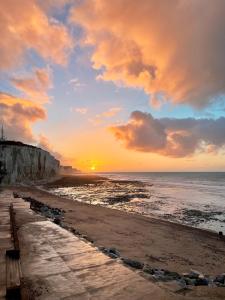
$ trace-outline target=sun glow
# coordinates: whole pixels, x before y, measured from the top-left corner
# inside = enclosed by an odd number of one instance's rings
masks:
[[[92,165],[91,168],[92,171],[95,171],[96,170],[96,166],[94,165]]]

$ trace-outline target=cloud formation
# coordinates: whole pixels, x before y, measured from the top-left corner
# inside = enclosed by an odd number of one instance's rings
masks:
[[[32,124],[37,121],[45,119],[46,115],[45,110],[40,106],[30,101],[16,97],[12,95],[0,92],[0,123],[4,124],[5,131],[8,139],[21,140],[25,142],[32,143],[36,141],[35,137],[33,135],[31,128]]]
[[[11,83],[19,90],[22,91],[22,92],[24,96],[36,101],[40,103],[45,103],[49,101],[49,97],[47,93],[48,89],[52,86],[51,74],[49,69],[41,68],[36,68],[33,75],[32,76],[22,77],[15,77],[11,79]]]
[[[46,111],[44,107],[45,103],[49,102],[48,90],[52,87],[52,76],[50,67],[43,68],[33,67],[33,74],[29,75],[25,74],[27,60],[30,64],[39,65],[43,63],[42,59],[49,64],[57,64],[64,65],[67,63],[68,57],[74,45],[74,41],[69,32],[68,27],[59,20],[53,17],[64,14],[65,5],[72,0],[22,0],[18,1],[12,0],[0,1],[0,71],[4,79],[9,80],[11,85],[19,91],[19,96],[0,92],[0,123],[4,123],[7,139],[20,140],[24,142],[36,144],[38,143],[47,149],[52,149],[45,136],[38,137],[33,134],[32,129],[32,125],[37,121],[46,119]],[[8,75],[12,70],[17,70],[13,75]],[[23,73],[18,73],[21,68]]]
[[[72,108],[72,112],[73,111],[77,113],[83,114],[83,115],[87,113],[88,109],[87,107],[75,107],[77,108]]]
[[[124,144],[126,148],[138,151],[156,153],[166,156],[177,157],[183,157],[191,155],[197,152],[206,152],[208,153],[217,151],[221,149],[225,146],[225,118],[223,117],[215,120],[213,119],[196,119],[192,118],[180,119],[172,119],[168,118],[156,119],[150,114],[138,111],[134,111],[131,115],[128,123],[124,125],[112,126],[110,129],[114,136]]]
[[[43,58],[58,64],[64,64],[67,62],[68,54],[72,47],[73,43],[66,27],[59,22],[55,22],[48,17],[47,12],[51,8],[55,7],[55,6],[66,1],[56,1],[54,6],[54,1],[47,1],[48,5],[44,6],[40,3],[44,1],[28,0],[20,0],[19,2],[12,0],[0,1],[0,58],[1,56],[0,65],[0,70],[6,70],[22,63],[27,50],[33,50]]]
[[[109,118],[114,116],[122,110],[122,108],[120,107],[113,107],[108,110],[98,115],[100,117],[102,117]]]
[[[160,101],[172,101],[176,103],[187,103],[196,107],[202,107],[214,101],[218,97],[225,94],[225,20],[224,16],[225,6],[225,1],[221,0],[181,0],[147,0],[116,0],[112,1],[98,0],[83,0],[71,13],[71,21],[80,25],[85,29],[85,39],[84,43],[94,45],[92,60],[94,68],[102,70],[102,80],[110,80],[128,86],[142,88],[150,95],[152,105],[157,106]]]
[[[79,79],[78,78],[74,78],[69,81],[70,86],[71,84],[75,90],[81,88],[85,86],[85,83],[81,83]]]
[[[96,115],[95,116],[93,119],[89,119],[89,121],[95,125],[99,125],[103,123],[104,121],[105,120],[113,117],[119,113],[122,109],[121,107],[113,107],[109,109],[108,110]]]

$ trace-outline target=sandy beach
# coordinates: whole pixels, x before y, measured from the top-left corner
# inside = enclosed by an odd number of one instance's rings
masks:
[[[47,205],[64,211],[64,217],[63,222],[64,226],[74,229],[89,240],[93,241],[94,246],[98,247],[115,248],[119,252],[121,257],[138,261],[147,264],[153,268],[158,268],[176,272],[180,274],[196,270],[205,275],[215,276],[224,273],[225,249],[225,239],[217,234],[209,231],[194,228],[157,219],[146,217],[96,205],[91,205],[56,196],[48,192],[35,187],[12,187],[11,189],[21,197],[30,197]],[[188,291],[188,299],[224,299],[225,295],[225,288],[197,286]],[[76,177],[59,180],[54,183],[53,182],[48,186],[61,186],[91,183],[96,183],[106,179],[93,176],[74,176]],[[174,289],[173,283],[161,282],[157,282],[156,284],[171,291]]]
[[[224,248],[225,240],[215,233],[208,231],[189,227],[161,220],[128,213],[99,206],[90,205],[56,196],[42,190],[32,187],[16,187],[12,189],[22,196],[31,197],[52,207],[56,207],[65,211],[64,218],[64,223],[68,226],[72,227],[93,241],[96,246],[114,247],[125,257],[147,263],[153,267],[163,268],[178,272],[188,272],[193,268],[204,274],[216,275],[224,272],[225,249]],[[70,178],[56,181],[54,185],[59,186],[69,184],[79,184],[92,183],[105,179],[93,176],[76,176],[72,179]],[[49,185],[53,186],[53,182]]]

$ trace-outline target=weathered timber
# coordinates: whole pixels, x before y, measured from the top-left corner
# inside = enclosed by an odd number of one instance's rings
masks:
[[[17,229],[15,219],[15,213],[13,207],[13,203],[11,203],[9,208],[10,212],[10,217],[11,229],[12,235],[14,246],[14,253],[12,253],[13,256],[17,255],[18,257],[17,256],[18,260],[20,257],[19,242],[17,233]]]
[[[20,285],[21,271],[20,263],[19,259],[6,255],[6,299],[10,299],[17,300],[21,299],[21,283]]]
[[[11,203],[9,207],[10,221],[11,229],[11,233],[14,246],[14,249],[10,249],[6,250],[6,298],[9,299],[21,299],[21,288],[20,279],[22,276],[21,272],[20,259],[19,241],[18,238],[16,225],[15,218],[15,213],[13,208],[13,204]]]

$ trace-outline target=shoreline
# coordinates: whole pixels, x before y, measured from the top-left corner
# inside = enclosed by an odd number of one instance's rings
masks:
[[[121,299],[130,299],[131,296],[137,299],[149,299],[147,298],[174,300],[193,300],[197,299],[208,300],[214,299],[219,300],[224,299],[225,292],[224,285],[221,281],[224,275],[209,278],[194,270],[187,275],[180,276],[175,272],[171,272],[168,270],[153,269],[148,265],[122,257],[116,250],[111,248],[110,255],[89,241],[83,236],[79,235],[69,228],[64,228],[64,222],[60,225],[55,219],[56,216],[62,216],[66,211],[48,206],[36,200],[26,199],[30,204],[30,206],[9,189],[6,189],[1,195],[2,202],[6,204],[13,203],[15,210],[15,216],[16,224],[19,235],[23,279],[29,290],[30,296],[40,296],[44,299],[47,295],[54,295],[57,299],[57,295],[74,295],[70,299],[74,299],[75,293],[81,299],[85,298],[85,293],[89,295],[105,295],[101,299],[112,299],[116,298]],[[112,257],[113,252],[117,257]],[[2,289],[4,293],[4,285]]]
[[[107,177],[96,174],[90,174],[82,173],[84,174],[68,175],[62,176],[58,179],[40,186],[35,187],[52,194],[69,200],[87,203],[94,205],[100,205],[112,209],[124,211],[130,214],[139,215],[158,220],[165,220],[171,223],[179,224],[193,228],[201,229],[212,232],[225,234],[223,229],[225,220],[219,220],[218,217],[224,213],[220,211],[205,211],[200,208],[195,208],[187,207],[182,209],[182,217],[176,217],[176,215],[170,214],[159,215],[154,212],[154,203],[153,206],[152,211],[138,210],[138,206],[129,206],[132,202],[133,198],[146,198],[151,197],[151,193],[148,192],[148,187],[152,186],[155,184],[136,179],[120,179]],[[87,185],[93,185],[97,186],[105,183],[109,182],[111,184],[119,184],[122,190],[127,185],[133,186],[130,191],[130,195],[127,194],[128,190],[123,191],[124,195],[118,195],[118,191],[114,191],[115,195],[109,196],[108,194],[103,202],[101,196],[97,198],[101,201],[95,201],[82,199],[81,201],[73,198],[73,192],[69,193],[56,191],[58,189],[78,187],[78,194],[80,191],[84,194],[87,192],[80,190],[81,187]],[[219,228],[218,224],[208,226],[206,225],[211,222],[220,221],[221,226]],[[135,193],[139,187],[142,187],[142,193]],[[101,189],[96,192],[101,195]],[[94,188],[90,186],[90,190]],[[201,224],[205,224],[205,226],[201,226]],[[90,197],[87,199],[91,199],[91,195]],[[104,187],[103,189],[102,188],[104,194]]]
[[[72,228],[93,241],[94,245],[98,247],[113,248],[117,249],[121,254],[121,256],[148,264],[155,268],[161,268],[180,273],[189,272],[192,268],[204,274],[215,275],[224,273],[225,269],[224,265],[225,255],[225,239],[212,231],[205,230],[175,223],[163,220],[126,212],[101,206],[84,203],[53,195],[46,191],[41,190],[34,187],[19,187],[17,186],[10,189],[24,197],[30,197],[52,207],[65,211],[63,223],[68,227]]]

